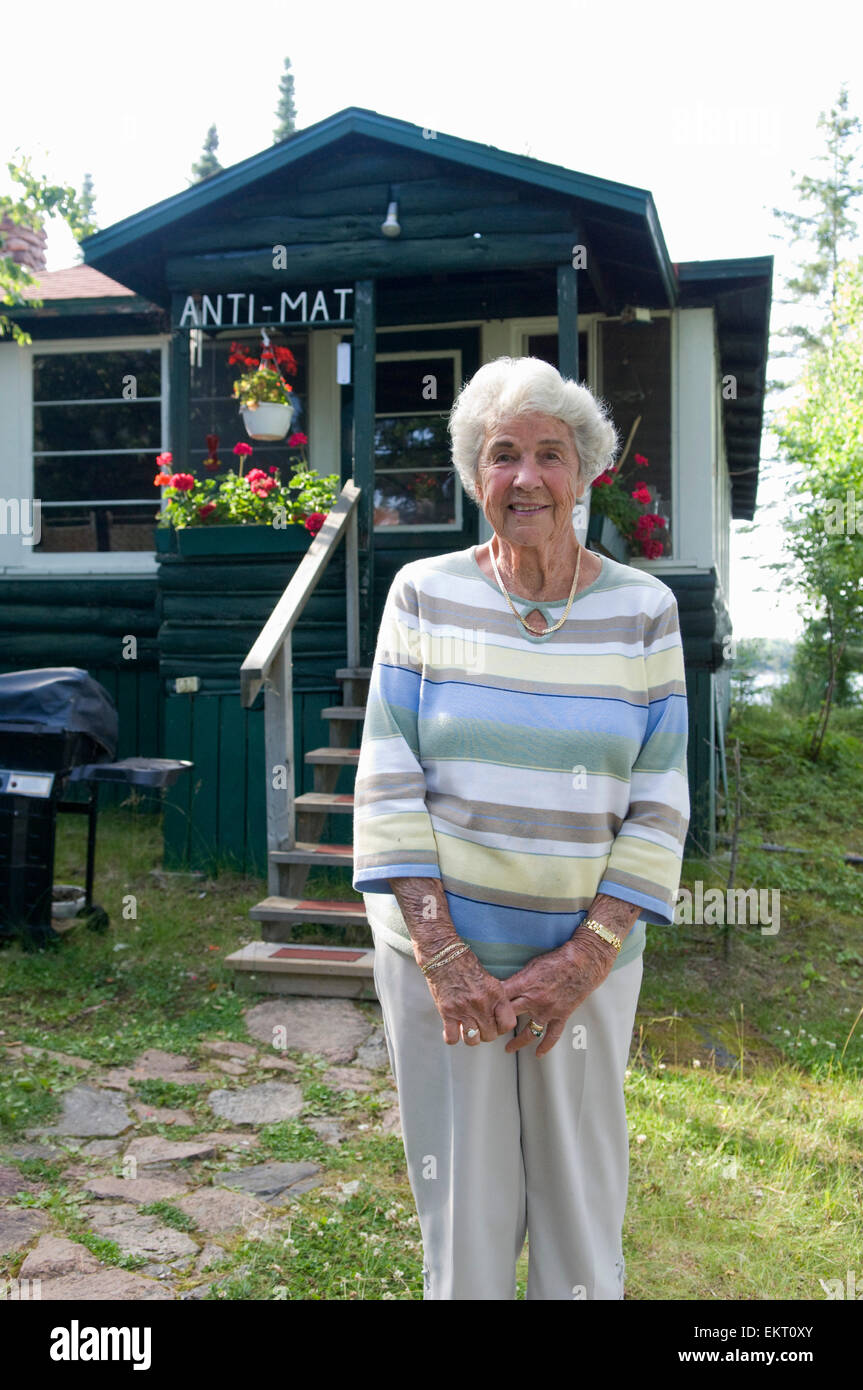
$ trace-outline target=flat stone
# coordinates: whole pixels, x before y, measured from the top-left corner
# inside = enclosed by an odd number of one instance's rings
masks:
[[[83,1184],[84,1191],[98,1198],[118,1198],[128,1203],[139,1205],[144,1205],[158,1201],[166,1201],[189,1192],[187,1185],[173,1178],[154,1178],[150,1177],[136,1178],[109,1177],[91,1179]]]
[[[33,1192],[38,1190],[37,1185],[23,1176],[18,1169],[10,1166],[0,1165],[0,1198],[8,1197],[20,1192]]]
[[[40,1047],[26,1044],[18,1044],[15,1049],[29,1056],[39,1059],[44,1059],[70,1066],[82,1071],[90,1070],[95,1064],[91,1061],[69,1054]]]
[[[222,1186],[253,1194],[268,1202],[272,1202],[293,1189],[295,1184],[320,1172],[320,1165],[312,1162],[281,1162],[276,1161],[248,1167],[234,1172],[219,1174],[216,1180]]]
[[[90,1141],[80,1148],[80,1153],[88,1157],[109,1157],[121,1152],[125,1146],[126,1141],[122,1139],[98,1139]]]
[[[114,1241],[120,1249],[129,1254],[164,1261],[196,1256],[198,1247],[187,1234],[162,1224],[160,1218],[154,1215],[141,1215],[135,1205],[123,1203],[105,1204],[93,1203],[85,1206],[84,1211],[89,1224],[96,1233]]]
[[[155,1123],[193,1126],[195,1122],[194,1117],[186,1110],[154,1106],[139,1102],[131,1103],[131,1108],[141,1121]]]
[[[349,1132],[336,1119],[328,1117],[314,1117],[304,1121],[316,1134],[328,1144],[337,1145],[345,1141],[349,1136]]]
[[[213,1091],[207,1098],[210,1108],[224,1119],[236,1124],[265,1124],[274,1123],[297,1116],[303,1108],[303,1094],[300,1086],[276,1081],[267,1081],[257,1085],[230,1091]]]
[[[130,1092],[134,1090],[136,1083],[146,1080],[159,1080],[181,1085],[213,1085],[220,1078],[214,1073],[194,1070],[165,1073],[154,1073],[150,1069],[125,1068],[110,1068],[95,1079],[101,1088]]]
[[[398,1094],[396,1090],[389,1088],[376,1093],[375,1098],[382,1106],[388,1108],[398,1104]]]
[[[264,1058],[258,1062],[258,1067],[264,1070],[277,1071],[289,1074],[296,1074],[299,1070],[298,1064],[287,1058],[273,1056]]]
[[[130,1126],[133,1122],[122,1099],[114,1094],[82,1084],[64,1093],[61,1098],[63,1109],[60,1117],[53,1125],[39,1127],[26,1131],[28,1135],[67,1135],[84,1137],[117,1135]]]
[[[372,1072],[358,1066],[334,1066],[327,1069],[321,1078],[322,1082],[329,1087],[338,1091],[366,1091],[372,1088],[376,1082],[376,1078]]]
[[[173,1290],[166,1285],[132,1272],[116,1268],[104,1268],[95,1273],[70,1275],[41,1281],[40,1294],[41,1301],[60,1301],[76,1303],[86,1301],[144,1301],[173,1300],[176,1296]]]
[[[399,1138],[403,1138],[400,1119],[400,1112],[398,1106],[395,1106],[383,1112],[381,1119],[381,1130],[384,1135],[393,1135]]]
[[[257,1049],[249,1044],[227,1040],[213,1040],[202,1042],[202,1046],[205,1050],[223,1057],[239,1059],[246,1059],[256,1056]]]
[[[250,1226],[266,1215],[266,1206],[250,1193],[233,1191],[223,1187],[202,1188],[178,1200],[175,1205],[194,1220],[199,1229],[209,1234],[219,1234]]]
[[[16,1208],[2,1207],[0,1211],[0,1255],[13,1253],[23,1249],[38,1235],[42,1232],[49,1223],[48,1214],[38,1208]]]
[[[251,1007],[244,1016],[246,1026],[251,1036],[266,1045],[268,1050],[295,1049],[324,1056],[333,1064],[353,1061],[357,1049],[370,1035],[374,1026],[362,1011],[348,1000],[295,997],[281,1000],[270,1000]]]
[[[141,1167],[149,1167],[195,1159],[213,1158],[215,1154],[215,1145],[200,1137],[196,1140],[184,1141],[175,1141],[156,1136],[145,1136],[131,1140],[124,1153],[124,1158],[134,1158]]]
[[[244,1152],[256,1147],[259,1143],[259,1136],[248,1131],[217,1131],[197,1136],[200,1142],[209,1141],[218,1148],[230,1151],[237,1150]]]
[[[4,1158],[56,1160],[54,1159],[66,1157],[64,1150],[54,1145],[35,1143],[20,1143],[7,1146],[3,1151]]]
[[[386,1044],[386,1037],[383,1029],[376,1029],[357,1051],[356,1060],[360,1065],[376,1070],[390,1070],[390,1062]]]
[[[202,1248],[195,1262],[195,1273],[202,1273],[209,1268],[217,1268],[225,1264],[229,1259],[228,1253],[220,1246],[211,1242],[206,1242]]]
[[[147,1074],[152,1080],[181,1071],[192,1069],[193,1065],[191,1058],[185,1055],[166,1052],[159,1049],[148,1049],[137,1057],[133,1065],[134,1071]]]
[[[231,1060],[215,1060],[214,1065],[221,1071],[229,1075],[238,1076],[242,1076],[247,1074],[247,1068],[242,1062]]]
[[[97,1271],[103,1267],[97,1257],[84,1246],[63,1237],[47,1234],[41,1236],[36,1246],[25,1258],[20,1269],[20,1277],[38,1277],[42,1278]]]

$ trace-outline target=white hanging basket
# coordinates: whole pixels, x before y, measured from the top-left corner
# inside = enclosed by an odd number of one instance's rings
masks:
[[[242,407],[241,412],[247,433],[253,439],[261,441],[277,441],[284,438],[290,427],[293,414],[293,405],[289,403],[261,402],[254,409]]]

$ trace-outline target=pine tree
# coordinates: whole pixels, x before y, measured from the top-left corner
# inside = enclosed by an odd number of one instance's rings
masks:
[[[95,204],[92,175],[88,172],[85,174],[79,202],[88,231],[88,234],[96,232],[98,228],[94,212]]]
[[[287,56],[284,60],[284,70],[279,85],[279,98],[276,111],[277,125],[273,135],[273,144],[286,139],[295,132],[296,109],[294,99],[294,79],[291,70],[291,62]]]
[[[221,171],[223,167],[218,159],[217,152],[219,142],[216,125],[212,124],[209,128],[204,143],[200,160],[192,166],[193,182],[200,182]]]
[[[837,101],[828,114],[820,112],[817,128],[826,131],[826,149],[815,160],[828,166],[823,178],[805,174],[793,185],[801,202],[811,208],[810,212],[792,212],[774,208],[772,214],[783,223],[792,243],[805,242],[808,255],[798,264],[798,273],[785,279],[786,303],[809,303],[820,315],[820,322],[813,328],[799,323],[778,332],[792,343],[788,356],[820,347],[828,330],[836,295],[839,263],[858,233],[853,207],[863,193],[863,183],[858,165],[861,124],[859,117],[849,115],[847,86],[842,84]]]

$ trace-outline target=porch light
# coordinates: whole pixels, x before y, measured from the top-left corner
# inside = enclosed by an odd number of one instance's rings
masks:
[[[384,236],[394,238],[400,235],[401,229],[398,219],[398,203],[396,197],[396,189],[392,186],[389,191],[389,200],[387,213],[385,221],[381,225],[381,230]]]
[[[649,308],[640,306],[626,305],[621,311],[620,318],[623,323],[636,322],[641,322],[648,323],[652,322],[652,314]]]

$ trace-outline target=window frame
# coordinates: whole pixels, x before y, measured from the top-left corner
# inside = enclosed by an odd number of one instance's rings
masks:
[[[451,472],[454,477],[455,520],[451,523],[407,523],[392,525],[373,525],[374,536],[380,536],[411,533],[453,533],[462,531],[464,524],[463,501],[463,489],[460,476],[450,462],[439,470],[443,473]],[[453,360],[454,395],[458,394],[462,378],[462,348],[430,348],[424,351],[409,350],[388,352],[375,352],[375,362],[402,360],[427,360],[435,358],[448,358]],[[375,418],[410,418],[420,415],[439,416],[450,411],[434,411],[388,412],[378,411],[376,402]],[[375,466],[375,480],[379,474]]]

